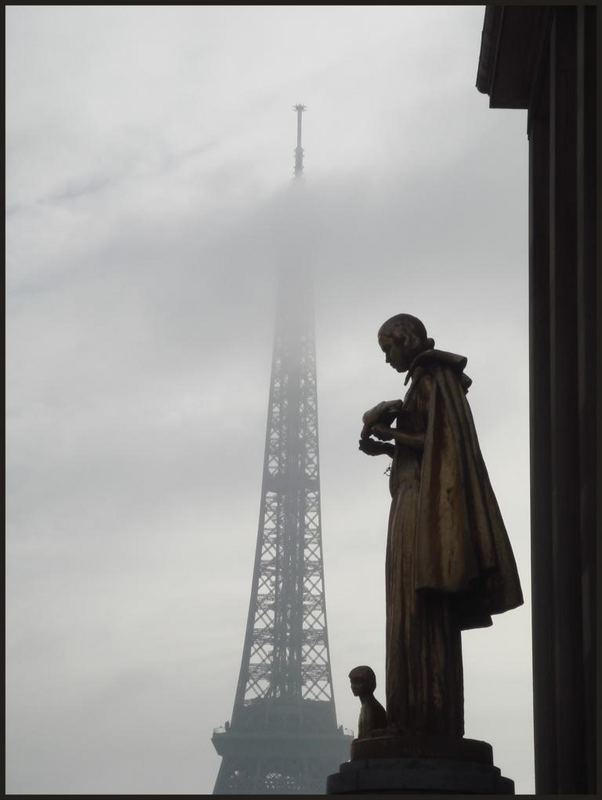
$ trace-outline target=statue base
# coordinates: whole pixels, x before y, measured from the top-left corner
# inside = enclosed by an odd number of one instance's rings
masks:
[[[360,760],[386,758],[390,759],[399,758],[434,758],[458,761],[468,761],[493,766],[493,754],[491,745],[485,741],[463,738],[453,738],[441,736],[411,734],[405,735],[384,730],[365,738],[353,740],[351,746],[351,761]]]
[[[514,795],[514,782],[502,776],[499,769],[493,766],[474,762],[432,758],[405,758],[393,759],[380,758],[354,761],[342,763],[338,772],[327,777],[326,794],[368,794],[373,793],[424,794],[503,794]]]
[[[502,776],[499,769],[494,766],[491,745],[480,740],[388,735],[383,730],[382,735],[353,740],[351,747],[351,761],[341,764],[339,772],[327,777],[327,794],[383,793],[413,794],[419,793],[490,794],[514,794],[514,781]]]

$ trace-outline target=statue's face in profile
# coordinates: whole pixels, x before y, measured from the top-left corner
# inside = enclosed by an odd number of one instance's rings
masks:
[[[390,364],[392,368],[399,372],[404,372],[408,370],[415,355],[415,342],[412,337],[392,334],[392,335],[380,333],[378,337],[379,344],[385,355],[386,363]]]
[[[371,694],[376,687],[376,682],[374,674],[372,670],[364,665],[353,669],[349,675],[351,689],[354,696],[364,697]]]
[[[350,682],[351,690],[354,696],[366,694],[368,687],[368,683],[364,676],[358,676],[354,675],[354,676],[350,678]]]

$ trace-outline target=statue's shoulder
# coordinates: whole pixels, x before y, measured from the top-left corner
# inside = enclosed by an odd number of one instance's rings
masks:
[[[467,363],[467,357],[446,351],[431,349],[422,352],[415,358],[410,367],[406,379],[406,383],[411,379],[419,380],[427,375],[431,375],[436,378],[438,373],[445,372],[450,372],[456,374],[465,392],[467,391],[472,381],[463,371]]]

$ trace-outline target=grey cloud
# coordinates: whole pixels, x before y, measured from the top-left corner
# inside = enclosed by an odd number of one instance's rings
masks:
[[[524,585],[528,580],[526,246],[525,118],[489,111],[474,86],[482,9],[386,9],[368,10],[249,8],[234,12],[196,7],[189,11],[112,9],[9,9],[9,105],[8,334],[7,741],[8,787],[12,792],[210,792],[219,764],[208,737],[230,715],[240,661],[257,526],[277,275],[304,257],[316,277],[316,318],[326,592],[338,721],[355,728],[357,709],[345,677],[353,663],[373,662],[381,689],[384,670],[383,568],[388,500],[385,466],[357,453],[359,418],[366,407],[404,391],[378,351],[374,335],[382,319],[404,309],[423,317],[439,346],[465,353],[474,384],[469,395],[490,473],[515,547]],[[488,738],[519,791],[532,791],[529,628],[527,607],[466,641],[468,716],[477,738]],[[307,101],[305,187],[292,194],[293,102]],[[482,703],[490,683],[500,680],[500,699],[512,692],[518,704]],[[68,24],[66,48],[53,50],[53,33]],[[512,669],[503,677],[494,657],[513,653]],[[67,78],[84,47],[89,52],[79,75]],[[157,41],[163,48],[154,66],[148,59]]]

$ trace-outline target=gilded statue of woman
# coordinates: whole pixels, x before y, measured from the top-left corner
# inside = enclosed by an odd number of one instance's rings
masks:
[[[402,735],[453,738],[464,736],[461,630],[492,625],[491,616],[519,606],[523,601],[517,569],[501,514],[484,464],[466,394],[471,381],[464,373],[467,358],[435,349],[421,321],[408,314],[400,314],[384,322],[377,337],[388,364],[400,373],[408,372],[405,383],[411,381],[404,399],[380,403],[364,415],[359,449],[370,455],[387,454],[392,457],[390,480],[391,503],[386,555],[386,705],[388,728]]]

